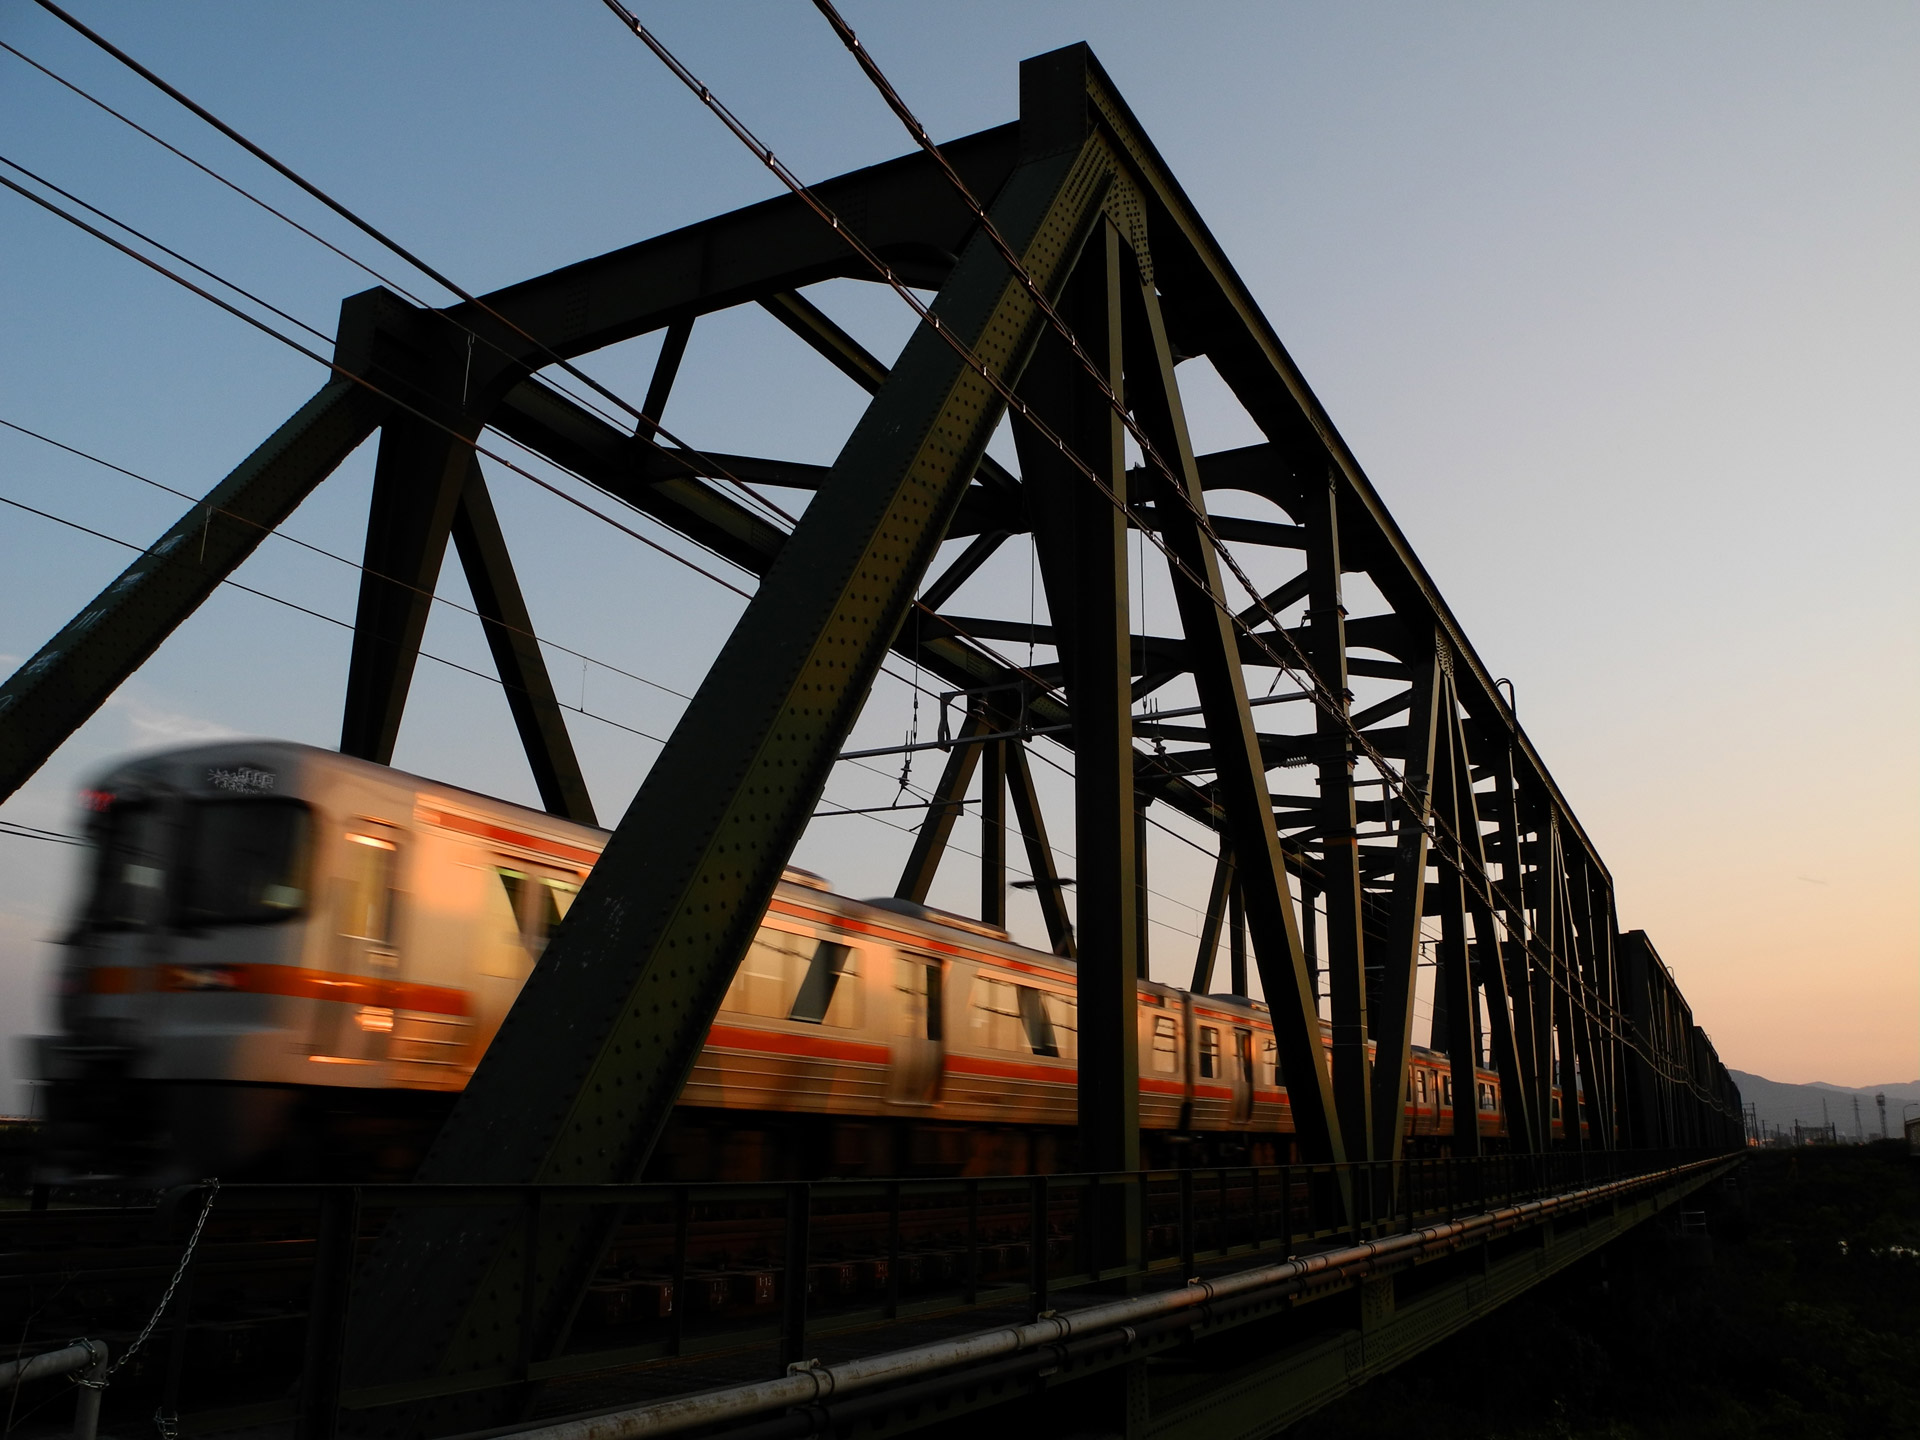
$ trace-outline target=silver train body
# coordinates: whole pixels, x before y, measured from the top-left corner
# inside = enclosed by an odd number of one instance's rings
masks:
[[[384,767],[288,742],[226,742],[154,754],[119,765],[83,793],[93,851],[59,975],[59,1033],[32,1041],[52,1141],[44,1168],[49,1179],[96,1173],[147,1175],[404,1175],[476,1065],[605,843],[608,833]],[[722,1005],[649,1174],[686,1179],[838,1174],[1008,1173],[1073,1166],[1077,1038],[1074,964],[1015,944],[1001,930],[904,902],[842,898],[816,876],[788,871]],[[1294,1127],[1264,1006],[1144,981],[1139,988],[1140,1119],[1149,1160],[1286,1160]],[[1452,1133],[1446,1057],[1417,1050],[1405,1110],[1411,1135]],[[1482,1072],[1475,1101],[1483,1134],[1505,1130],[1496,1077]]]

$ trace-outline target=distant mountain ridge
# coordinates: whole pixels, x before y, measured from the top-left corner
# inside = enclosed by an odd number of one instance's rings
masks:
[[[1736,1070],[1729,1070],[1746,1104],[1754,1105],[1763,1127],[1790,1130],[1794,1124],[1817,1126],[1831,1121],[1842,1140],[1853,1139],[1857,1133],[1870,1140],[1879,1136],[1879,1112],[1874,1099],[1879,1093],[1887,1096],[1887,1132],[1897,1138],[1902,1132],[1902,1110],[1909,1105],[1920,1105],[1920,1080],[1860,1088],[1838,1086],[1823,1082],[1791,1084]],[[1853,1101],[1859,1099],[1858,1133]]]

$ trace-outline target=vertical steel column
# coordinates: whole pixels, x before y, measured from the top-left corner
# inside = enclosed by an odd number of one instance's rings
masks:
[[[1494,805],[1497,824],[1493,849],[1501,870],[1497,893],[1503,901],[1501,912],[1508,938],[1504,950],[1506,982],[1512,999],[1517,1057],[1527,1104],[1508,1115],[1510,1128],[1517,1113],[1529,1125],[1528,1148],[1540,1153],[1550,1149],[1547,1114],[1542,1108],[1542,1090],[1531,956],[1532,936],[1527,909],[1527,881],[1521,851],[1511,740],[1499,747],[1499,755],[1492,765],[1496,782]]]
[[[1078,597],[1070,674],[1074,733],[1078,873],[1079,1115],[1082,1169],[1131,1171],[1139,1166],[1136,989],[1139,961],[1137,822],[1131,719],[1131,656],[1126,514],[1078,476],[1072,478],[1071,509]],[[1122,386],[1121,255],[1119,233],[1109,220],[1091,237],[1067,290],[1068,321],[1116,394]],[[1118,414],[1074,366],[1061,388],[1070,396],[1073,447],[1124,503],[1127,498],[1124,434]],[[1048,347],[1047,358],[1066,368],[1075,364],[1061,347]]]
[[[1319,887],[1303,877],[1300,883],[1300,898],[1302,941],[1309,977],[1311,992],[1316,1002],[1324,993],[1323,983],[1324,957],[1320,931],[1320,904],[1322,893]]]
[[[1574,989],[1577,981],[1573,968],[1575,954],[1558,815],[1550,809],[1542,841],[1544,882],[1541,897],[1548,921],[1543,930],[1548,951],[1554,1031],[1557,1082],[1561,1091],[1562,1139],[1567,1148],[1578,1152],[1586,1147],[1581,1131],[1583,1078],[1578,1075]]]
[[[1601,1039],[1602,1011],[1605,989],[1599,978],[1599,952],[1585,852],[1580,855],[1577,874],[1570,865],[1568,903],[1575,910],[1577,935],[1574,951],[1578,967],[1576,1032],[1591,1113],[1590,1143],[1599,1150],[1614,1149],[1610,1077],[1605,1062],[1605,1049]]]
[[[1397,1162],[1405,1152],[1404,1094],[1408,1078],[1429,858],[1429,830],[1435,787],[1436,741],[1442,689],[1438,647],[1445,643],[1438,635],[1413,666],[1412,696],[1404,777],[1411,800],[1398,804],[1394,886],[1389,903],[1388,938],[1382,954],[1381,1006],[1375,1015],[1374,1136],[1379,1158]]]
[[[1236,875],[1228,895],[1229,958],[1230,989],[1233,994],[1250,995],[1248,960],[1248,930],[1244,892]]]
[[[1137,965],[1139,979],[1151,979],[1150,913],[1150,890],[1148,852],[1148,808],[1151,798],[1137,776],[1134,798],[1135,912]]]
[[[1471,786],[1459,740],[1458,704],[1449,664],[1443,665],[1440,714],[1444,748],[1437,747],[1435,808],[1447,833],[1434,894],[1442,924],[1435,989],[1435,1043],[1444,1043],[1449,1057],[1453,1116],[1452,1152],[1455,1157],[1476,1156],[1481,1153],[1477,1079],[1480,1028],[1478,992],[1469,959],[1466,932],[1466,890],[1459,866],[1466,861],[1461,844],[1465,831],[1462,791]]]
[[[1006,802],[1007,794],[1005,758],[1007,741],[990,741],[978,747],[984,751],[981,757],[981,894],[980,917],[984,923],[1004,928],[1006,923],[1007,864],[1006,859]],[[998,726],[1004,722],[1004,716],[989,714],[989,723]]]
[[[1331,1012],[1333,1089],[1348,1153],[1355,1161],[1374,1158],[1379,1142],[1373,1134],[1364,943],[1361,916],[1362,897],[1353,777],[1354,747],[1346,724],[1350,711],[1336,472],[1304,481],[1302,523],[1307,532],[1308,600],[1306,642],[1312,665],[1334,700],[1337,714],[1315,705],[1323,884],[1326,904],[1326,973]]]

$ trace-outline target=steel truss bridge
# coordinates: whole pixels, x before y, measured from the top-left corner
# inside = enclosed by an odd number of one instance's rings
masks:
[[[577,821],[595,818],[480,462],[484,431],[499,432],[757,576],[759,585],[410,1187],[230,1191],[195,1264],[310,1276],[292,1379],[246,1414],[321,1440],[338,1433],[444,1436],[573,1408],[618,1412],[549,1431],[552,1440],[723,1430],[764,1435],[997,1425],[1135,1434],[1266,1435],[1719,1176],[1742,1140],[1738,1094],[1649,941],[1618,929],[1610,873],[1439,592],[1236,273],[1089,50],[1076,45],[1023,64],[1018,119],[435,311],[378,288],[344,302],[328,382],[0,688],[0,785],[10,794],[365,440],[380,436],[340,748],[389,762],[449,539],[468,580],[544,805]],[[897,892],[923,901],[976,781],[984,825],[980,918],[1005,921],[1008,798],[1055,952],[1078,958],[1080,1175],[696,1188],[635,1185],[876,675],[891,652],[939,680],[967,706]],[[1158,805],[1218,835],[1219,858],[1191,988],[1207,992],[1223,931],[1242,995],[1250,956],[1270,1009],[1297,1132],[1290,1165],[1217,1171],[1141,1170],[1134,985],[1147,966],[1143,824]],[[872,397],[832,466],[692,450],[657,429],[690,330],[706,315],[758,304]],[[1476,1056],[1499,1071],[1510,1138],[1490,1155],[1468,1104],[1445,1160],[1409,1158],[1401,1119],[1423,942],[1436,954],[1432,1040],[1451,1057],[1454,1094],[1474,1096]],[[659,330],[666,336],[639,421],[618,425],[542,377],[596,350]],[[937,296],[891,366],[869,353],[804,295],[849,276]],[[1003,546],[1031,537],[1050,621],[960,610],[961,587]],[[1266,439],[1228,452],[1194,453],[1177,372],[1203,356]],[[1027,759],[1039,735],[1073,751],[1076,905],[1071,919]],[[768,1260],[695,1319],[689,1237],[725,1224],[766,1229]],[[161,1273],[200,1205],[189,1191],[134,1235],[36,1230]],[[1132,633],[1127,548],[1137,536],[1167,564],[1178,631]],[[189,1284],[144,1371],[176,1406],[194,1348]],[[665,1402],[648,1365],[735,1356],[681,1387],[737,1381],[719,1400]],[[639,1246],[682,1303],[663,1321],[657,1281],[607,1278]],[[589,1343],[623,1306],[660,1323],[624,1348]],[[811,492],[796,523],[756,505],[753,484]],[[1010,420],[1019,473],[986,455]],[[1031,642],[1051,659],[1017,666],[994,645]],[[1153,695],[1192,696],[1181,716],[1140,712]],[[1349,614],[1355,575],[1385,608]]]

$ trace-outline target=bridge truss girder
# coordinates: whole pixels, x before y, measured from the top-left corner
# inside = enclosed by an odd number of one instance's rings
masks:
[[[1437,955],[1434,1032],[1453,1054],[1458,1149],[1479,1147],[1473,1064],[1486,1046],[1510,1101],[1514,1145],[1548,1148],[1556,1072],[1563,1077],[1568,1146],[1704,1140],[1726,1129],[1726,1078],[1648,946],[1619,944],[1609,874],[1458,623],[1233,269],[1088,51],[1074,46],[1023,65],[1020,120],[944,147],[1173,470],[1126,469],[1121,424],[927,158],[913,155],[821,184],[818,194],[909,282],[938,292],[934,313],[1104,480],[1103,495],[1016,417],[1019,476],[985,456],[1005,402],[935,331],[921,327],[889,369],[799,293],[826,278],[869,278],[839,237],[791,197],[769,201],[432,313],[372,291],[344,304],[334,379],[0,689],[0,783],[9,794],[375,428],[381,436],[341,748],[382,762],[391,756],[431,593],[450,537],[468,574],[545,805],[591,820],[585,789],[471,442],[491,426],[758,576],[761,584],[422,1167],[422,1180],[594,1183],[637,1176],[668,1117],[737,963],[889,648],[977,702],[961,745],[986,745],[990,816],[1009,784],[1056,950],[1080,956],[1084,1163],[1123,1169],[1138,1160],[1133,976],[1147,967],[1137,806],[1164,805],[1221,836],[1222,876],[1206,929],[1244,913],[1275,1028],[1303,1159],[1390,1158],[1402,1148],[1401,1103],[1425,931]],[[538,378],[544,366],[660,329],[668,333],[645,412],[657,418],[698,318],[758,303],[874,398],[833,466],[685,451],[612,424]],[[558,1349],[604,1235],[555,1216],[543,1237],[536,1295],[518,1295],[519,1240],[447,1213],[418,1215],[389,1233],[361,1291],[356,1383],[501,1365],[487,1314],[529,1307],[543,1351]],[[1053,663],[1011,668],[990,647],[1018,623],[956,613],[955,592],[1011,536],[1031,535],[1050,600]],[[1070,927],[1024,752],[1045,730],[1077,755],[1078,918]],[[1204,355],[1267,439],[1241,450],[1195,455],[1180,402],[1178,363]],[[1179,636],[1131,633],[1125,552],[1130,529],[1147,529],[1178,559]],[[1306,732],[1260,729],[1246,671],[1296,643],[1324,698]],[[1230,624],[1230,600],[1209,532],[1243,554],[1299,553],[1301,572]],[[901,886],[924,897],[974,761],[957,755]],[[718,473],[813,492],[791,533],[735,500]],[[1135,704],[1178,680],[1198,694],[1198,726],[1135,715]],[[1349,616],[1342,585],[1362,574],[1388,609]],[[1263,502],[1289,521],[1208,512],[1220,495]],[[1315,794],[1276,793],[1272,776],[1311,766]],[[1305,601],[1305,622],[1263,631],[1269,616]],[[1355,677],[1395,688],[1355,709]],[[1330,1004],[1332,1060],[1322,1058],[1320,993]],[[968,543],[929,580],[943,541]],[[981,909],[1005,903],[988,872]]]

